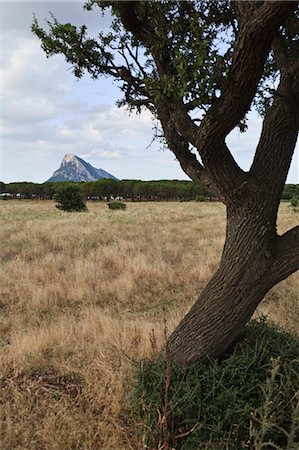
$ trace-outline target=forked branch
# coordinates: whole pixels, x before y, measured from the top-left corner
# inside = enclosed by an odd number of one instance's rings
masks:
[[[171,122],[180,136],[186,141],[190,142],[199,152],[208,177],[212,185],[216,186],[226,204],[234,203],[235,199],[233,193],[238,191],[241,186],[249,186],[248,177],[240,168],[232,156],[225,142],[226,135],[237,125],[247,112],[255,95],[256,89],[264,69],[264,65],[271,47],[272,40],[277,31],[279,26],[296,6],[297,2],[288,1],[282,2],[272,2],[266,1],[261,4],[257,2],[246,2],[245,6],[240,2],[235,2],[235,7],[238,12],[239,25],[238,34],[231,65],[225,86],[220,97],[210,108],[198,127],[188,114],[189,107],[183,104],[183,96],[175,91],[166,98]],[[161,79],[172,74],[174,69],[167,46],[167,40],[163,41],[147,21],[138,15],[139,1],[130,2],[116,2],[122,22],[127,30],[132,32],[151,52],[154,59]],[[184,160],[190,158],[187,148],[176,155],[183,167]],[[162,16],[158,19],[166,25],[166,19]],[[255,13],[248,14],[249,9]]]

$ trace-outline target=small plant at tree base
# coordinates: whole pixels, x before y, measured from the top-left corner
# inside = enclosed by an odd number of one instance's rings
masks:
[[[248,449],[257,450],[262,448],[286,450],[296,448],[295,441],[298,430],[298,348],[299,342],[298,337],[267,323],[263,320],[250,322],[241,338],[231,352],[220,361],[215,360],[207,364],[194,364],[188,368],[177,365],[164,358],[143,361],[137,370],[135,390],[132,395],[132,405],[138,422],[143,424],[143,437],[148,449],[213,450],[242,450]],[[167,423],[167,436],[165,436],[165,423]]]
[[[80,212],[87,211],[86,202],[85,204],[84,195],[82,189],[79,185],[73,184],[66,184],[59,187],[56,192],[54,198],[58,203],[56,206],[60,210],[68,212]]]
[[[128,207],[127,206],[125,203],[121,202],[110,202],[108,203],[107,204],[109,209],[112,210],[124,210]]]

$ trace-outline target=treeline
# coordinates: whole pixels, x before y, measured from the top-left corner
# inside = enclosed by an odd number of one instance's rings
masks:
[[[138,201],[171,200],[195,200],[198,196],[202,196],[206,197],[210,195],[202,186],[191,181],[167,180],[152,181],[130,180],[101,179],[101,180],[90,182],[71,182],[82,187],[85,199],[88,200],[105,200],[118,197],[127,200]],[[0,184],[0,193],[8,194],[6,197],[29,199],[52,199],[60,185],[70,184],[70,182],[50,182],[41,184],[26,182],[17,183]]]
[[[286,184],[284,187],[284,189],[282,195],[282,199],[285,200],[290,200],[295,197],[298,198],[299,198],[299,184]]]
[[[166,180],[153,181],[127,180],[102,179],[94,182],[83,182],[73,183],[81,186],[86,200],[105,200],[118,197],[125,200],[138,201],[173,200],[183,200],[187,201],[202,198],[214,199],[212,195],[200,185],[192,181]],[[28,182],[20,182],[4,184],[0,181],[0,194],[2,198],[45,199],[52,199],[59,186],[70,183],[71,182],[51,182],[40,184]],[[299,184],[286,184],[282,195],[282,199],[289,200],[295,197],[299,197]]]

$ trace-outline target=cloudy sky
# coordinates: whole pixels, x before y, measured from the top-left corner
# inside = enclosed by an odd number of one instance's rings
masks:
[[[102,168],[119,178],[148,179],[188,179],[169,150],[161,149],[161,144],[156,142],[151,145],[153,124],[150,115],[145,113],[138,117],[114,106],[119,95],[117,86],[110,79],[90,80],[87,76],[78,82],[73,76],[62,57],[57,56],[47,59],[41,50],[38,39],[31,33],[30,28],[34,12],[41,23],[51,10],[60,21],[70,22],[78,25],[87,24],[92,33],[108,28],[109,20],[101,17],[101,12],[87,12],[82,9],[83,3],[70,1],[50,2],[43,1],[35,2],[4,2],[0,0],[0,64],[1,70],[0,87],[1,93],[0,180],[5,182],[22,181],[45,182],[58,167],[65,153],[74,153],[98,168]],[[249,131],[243,135],[234,130],[227,140],[228,144],[241,167],[246,170],[250,167],[254,151],[261,129],[261,120],[254,114],[250,114]],[[288,179],[289,183],[299,183],[298,144]]]

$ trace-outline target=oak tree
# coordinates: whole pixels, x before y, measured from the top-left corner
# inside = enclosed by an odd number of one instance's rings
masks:
[[[222,355],[238,335],[268,291],[299,268],[299,226],[282,235],[278,235],[276,225],[278,208],[297,140],[299,119],[299,48],[298,1],[170,1],[90,1],[84,6],[90,10],[101,9],[103,13],[110,12],[113,19],[110,33],[99,32],[96,38],[88,36],[86,26],[76,27],[70,24],[60,24],[53,15],[44,30],[35,18],[32,28],[47,55],[63,54],[78,78],[86,71],[95,79],[106,75],[117,81],[124,97],[118,103],[138,111],[147,108],[160,121],[166,143],[187,175],[193,180],[202,184],[225,204],[227,209],[226,239],[219,268],[193,306],[171,335],[168,343],[172,357],[179,362],[186,364]],[[236,127],[246,129],[246,115],[250,108],[256,108],[263,117],[263,127],[250,170],[243,171],[234,159],[226,142],[226,137]]]

